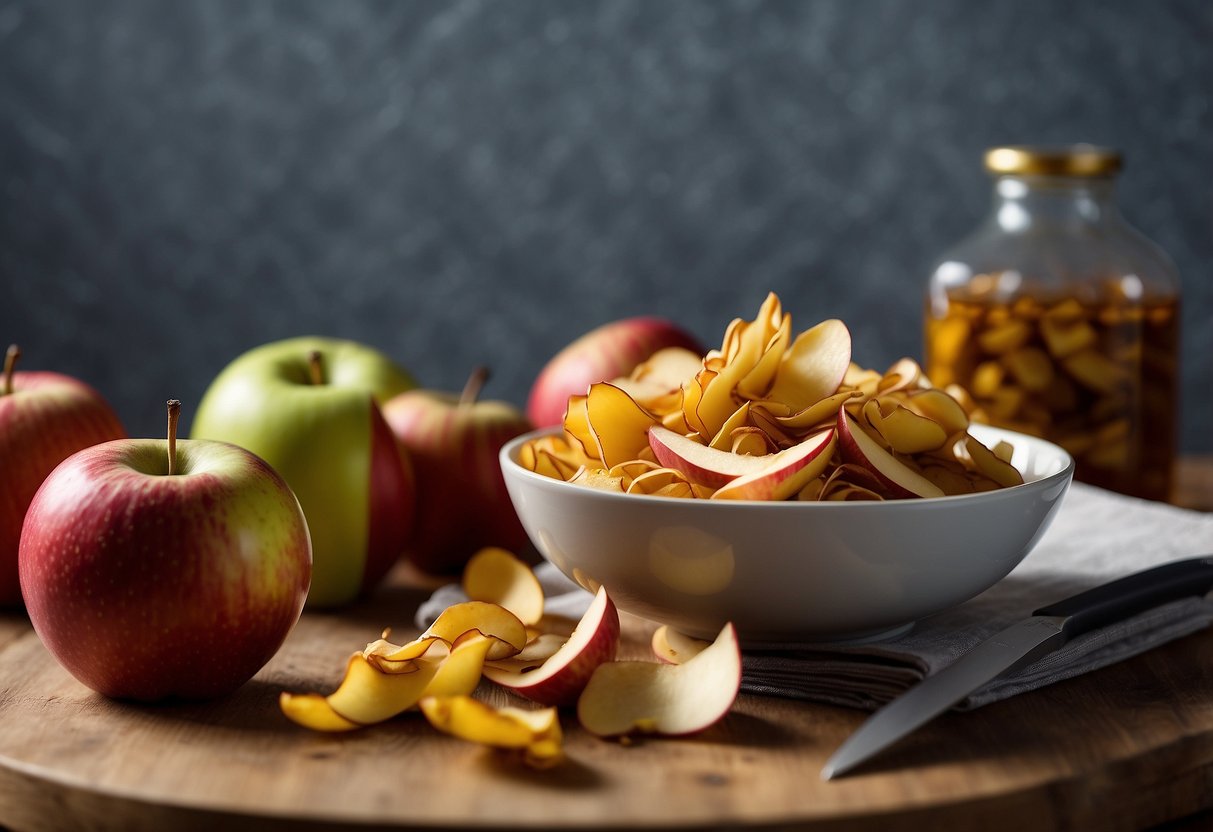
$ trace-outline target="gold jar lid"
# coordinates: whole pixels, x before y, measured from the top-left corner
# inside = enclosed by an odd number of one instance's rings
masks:
[[[1120,169],[1122,160],[1120,152],[1109,148],[1085,144],[1054,146],[1003,146],[991,148],[985,152],[984,164],[987,171],[996,174],[1089,177],[1107,177],[1115,175]]]

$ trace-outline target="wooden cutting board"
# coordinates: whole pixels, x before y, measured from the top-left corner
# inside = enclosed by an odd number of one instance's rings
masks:
[[[553,770],[534,772],[490,751],[438,734],[414,714],[350,735],[312,734],[284,720],[276,704],[280,690],[329,692],[341,676],[347,655],[391,625],[399,639],[412,633],[412,611],[429,592],[400,576],[374,599],[342,614],[306,613],[280,653],[255,679],[231,697],[214,703],[149,707],[114,703],[90,692],[58,667],[21,615],[0,616],[0,823],[22,832],[74,828],[101,830],[547,828],[602,829],[677,829],[791,827],[819,830],[917,830],[931,828],[1132,830],[1213,807],[1213,630],[1197,634],[1116,666],[971,712],[940,717],[852,777],[824,784],[818,776],[825,759],[865,717],[860,711],[744,695],[726,719],[696,738],[643,741],[626,746],[589,737],[565,715],[567,763]],[[626,618],[626,655],[646,657],[650,624]],[[485,698],[504,704],[508,694],[485,687]]]
[[[276,660],[237,694],[216,703],[151,707],[116,704],[90,692],[59,668],[21,617],[0,620],[0,822],[18,830],[304,829],[371,828],[680,828],[795,826],[812,829],[1135,829],[1213,806],[1213,632],[1202,633],[1103,671],[965,714],[949,714],[925,728],[857,776],[826,784],[817,778],[825,758],[864,717],[857,711],[743,695],[727,719],[698,737],[680,740],[645,740],[629,746],[589,738],[566,717],[568,762],[553,770],[534,772],[489,751],[438,734],[413,715],[351,735],[315,735],[285,721],[275,703],[280,690],[329,690],[340,677],[346,656],[390,623],[403,632],[422,593],[397,584],[373,601],[343,615],[306,614]],[[628,619],[628,651],[641,656],[648,627]]]

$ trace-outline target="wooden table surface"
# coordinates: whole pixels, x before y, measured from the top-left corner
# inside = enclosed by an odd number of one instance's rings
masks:
[[[1190,636],[1118,665],[970,712],[944,715],[853,776],[827,784],[819,779],[821,764],[866,715],[841,708],[743,694],[725,720],[700,735],[680,740],[646,739],[627,746],[587,736],[565,715],[567,763],[547,771],[530,771],[497,754],[436,733],[416,714],[349,735],[315,735],[283,719],[275,703],[280,690],[330,690],[341,676],[345,657],[390,624],[402,638],[425,591],[399,579],[370,601],[340,614],[307,612],[277,657],[250,683],[226,700],[197,705],[137,706],[111,702],[85,689],[56,665],[20,614],[0,618],[0,823],[17,830],[304,829],[570,828],[595,829],[807,828],[816,830],[1023,829],[1137,829],[1209,810],[1213,798],[1213,630]],[[1213,458],[1184,465],[1178,503],[1213,510]],[[651,624],[625,618],[626,654],[644,656]],[[484,697],[504,705],[509,695],[485,685]]]

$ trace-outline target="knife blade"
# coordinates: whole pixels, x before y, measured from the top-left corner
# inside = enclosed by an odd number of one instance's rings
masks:
[[[1106,583],[1035,611],[1028,618],[1001,631],[875,712],[829,758],[820,775],[825,781],[838,777],[878,754],[997,677],[1031,663],[1056,650],[1075,637],[1171,601],[1193,596],[1202,596],[1213,590],[1213,554],[1169,563]]]

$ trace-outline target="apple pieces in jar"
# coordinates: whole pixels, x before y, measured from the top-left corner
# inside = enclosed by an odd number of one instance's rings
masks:
[[[970,418],[963,391],[935,388],[916,361],[903,357],[882,374],[853,364],[850,331],[840,320],[826,320],[792,338],[791,319],[772,292],[753,321],[733,320],[720,346],[693,362],[683,349],[659,353],[636,367],[628,377],[590,385],[585,394],[570,397],[562,434],[548,434],[522,446],[518,461],[524,468],[555,479],[616,492],[697,499],[787,500],[873,500],[934,497],[991,490],[1022,483],[1019,471],[968,434]],[[991,336],[991,346],[1008,356],[993,384],[1002,384],[1003,376],[1020,378],[1025,387],[1040,389],[1051,383],[1042,357],[1021,346],[1022,332],[1008,330]]]

